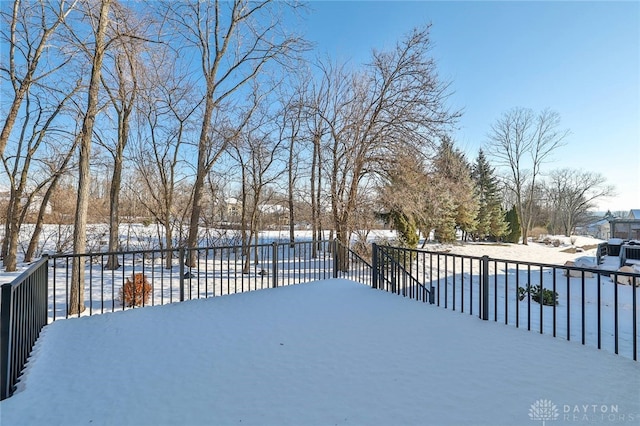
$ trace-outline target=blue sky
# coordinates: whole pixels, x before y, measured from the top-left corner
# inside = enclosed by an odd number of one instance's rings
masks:
[[[548,107],[560,113],[563,127],[571,130],[565,146],[556,151],[553,162],[545,166],[546,170],[566,167],[602,173],[616,188],[618,196],[599,201],[600,209],[623,210],[640,207],[640,2],[562,2],[548,1],[530,2],[512,1],[508,2],[354,1],[312,1],[304,24],[307,38],[316,43],[316,51],[355,65],[366,62],[372,49],[390,48],[414,27],[431,23],[433,51],[441,78],[451,81],[451,106],[464,109],[455,138],[458,145],[473,160],[486,141],[490,125],[506,111],[514,107],[526,107],[538,111]]]

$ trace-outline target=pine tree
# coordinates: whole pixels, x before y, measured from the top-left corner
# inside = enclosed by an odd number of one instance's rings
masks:
[[[494,240],[499,241],[510,231],[509,226],[505,219],[505,213],[500,204],[496,203],[491,205],[492,210],[489,214],[489,222],[488,235],[492,237]]]
[[[386,216],[393,224],[398,233],[401,244],[408,247],[416,248],[419,240],[418,225],[424,223],[428,214],[426,206],[427,190],[429,188],[427,174],[421,158],[411,155],[401,153],[395,157],[391,167],[386,172],[386,180],[379,190],[380,200],[384,209],[389,212]]]
[[[438,205],[440,206],[439,213],[435,221],[434,230],[435,228],[434,239],[441,243],[450,243],[456,241],[456,219],[455,215],[456,211],[453,198],[445,189],[438,194]]]
[[[482,150],[479,150],[478,156],[472,168],[472,177],[474,181],[479,204],[476,230],[474,234],[475,238],[483,239],[489,237],[498,240],[508,232],[508,227],[505,221],[505,216],[500,204],[498,181],[495,175],[495,170],[491,167]]]
[[[437,178],[446,189],[445,193],[449,196],[448,202],[440,201],[441,213],[436,231],[437,239],[442,242],[455,240],[456,227],[466,233],[474,232],[477,225],[477,216],[479,205],[474,182],[471,176],[471,169],[463,153],[454,147],[453,143],[450,139],[445,137],[441,142],[438,152],[434,160],[435,174]]]
[[[419,241],[418,229],[413,218],[399,211],[391,211],[390,216],[398,233],[401,244],[405,247],[412,248],[416,248]]]
[[[504,238],[505,241],[511,243],[518,243],[521,235],[520,224],[516,206],[514,205],[511,210],[506,213],[506,222],[508,223],[510,231]]]

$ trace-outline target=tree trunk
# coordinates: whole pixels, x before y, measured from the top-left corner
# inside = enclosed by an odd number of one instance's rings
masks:
[[[18,213],[19,207],[18,202],[14,200],[11,204],[10,215],[7,220],[9,232],[5,237],[5,241],[7,244],[7,251],[4,260],[5,272],[14,272],[17,268],[17,250],[19,231],[19,217]]]
[[[198,163],[196,179],[194,185],[194,189],[188,235],[187,240],[187,248],[196,248],[198,244],[199,222],[202,208],[201,205],[204,183],[204,177],[205,169],[204,164],[205,148],[201,147],[198,152]],[[190,250],[190,254],[187,260],[187,265],[192,267],[195,266],[196,260],[195,262],[196,250]]]
[[[20,107],[20,106],[30,84],[22,84],[18,90],[15,95],[1,132],[0,135],[0,156],[2,156],[6,147],[12,129],[15,123]],[[27,77],[31,77],[28,74]]]
[[[110,187],[110,201],[109,224],[109,235],[108,252],[116,252],[119,248],[119,204],[122,170],[122,156],[121,152],[118,152],[115,158],[111,184]],[[120,266],[117,256],[116,254],[109,256],[106,264],[104,268],[108,270],[117,270]]]
[[[45,193],[38,214],[32,235],[25,256],[25,262],[31,262],[36,252],[42,230],[46,210],[50,199],[57,186],[60,175],[59,173],[54,178],[51,184]]]
[[[241,252],[244,260],[243,267],[243,273],[248,273],[248,265],[250,254],[250,247],[249,249],[251,235],[248,234],[247,223],[247,191],[246,174],[244,165],[241,165],[241,178],[242,182],[241,191],[241,207],[240,230],[242,239],[241,244],[242,247]]]
[[[337,224],[336,229],[336,238],[338,241],[337,248],[337,252],[333,255],[337,257],[338,270],[342,272],[349,272],[349,260],[348,256],[349,244],[349,238],[350,232],[342,228],[341,224]]]
[[[202,197],[207,169],[207,155],[209,143],[209,133],[211,125],[211,120],[214,106],[213,95],[213,82],[207,79],[207,90],[205,102],[205,107],[199,139],[198,144],[196,179],[194,183],[192,205],[187,242],[187,248],[195,248],[198,243],[198,237],[199,223],[202,206],[201,208]],[[187,264],[192,267],[195,266],[197,251],[191,250]]]
[[[172,249],[173,245],[172,238],[172,231],[170,221],[170,214],[167,214],[165,220],[166,220],[165,227],[165,242],[167,253],[165,260],[165,269],[172,270]]]
[[[295,176],[293,171],[294,167],[294,145],[293,138],[290,138],[289,150],[288,179],[288,202],[289,210],[288,214],[289,218],[289,231],[290,247],[294,248],[295,244],[295,234],[294,211],[294,194]]]
[[[88,91],[88,96],[86,112],[83,119],[80,141],[78,192],[74,225],[74,253],[79,254],[86,252],[86,228],[88,211],[90,176],[90,161],[92,136],[95,119],[98,111],[98,98],[100,83],[101,70],[106,44],[106,33],[111,0],[102,0],[96,35],[91,75]],[[85,259],[81,257],[73,257],[71,285],[67,312],[71,315],[79,314],[85,310],[84,301],[84,267]]]
[[[315,190],[316,180],[316,171],[319,146],[318,138],[314,136],[314,146],[312,158],[310,184],[311,204],[311,216],[312,238],[312,252],[311,254],[312,258],[317,258],[317,247],[319,238],[318,237],[317,228],[318,224],[317,217],[317,206]]]

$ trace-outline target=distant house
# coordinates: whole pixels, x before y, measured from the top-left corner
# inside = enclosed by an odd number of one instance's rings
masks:
[[[225,207],[226,207],[224,216],[224,220],[231,221],[235,221],[239,218],[241,211],[241,205],[238,199],[232,197],[225,199]]]
[[[609,238],[619,238],[625,240],[640,240],[640,209],[632,209],[626,217],[622,218],[614,218],[609,220],[610,228]]]
[[[288,208],[278,204],[263,204],[258,206],[258,210],[259,209],[261,213],[269,215],[270,214],[280,214],[288,212]]]
[[[608,239],[610,236],[610,223],[608,218],[604,218],[596,222],[590,224],[580,229],[581,233],[592,236],[592,237],[604,240]]]

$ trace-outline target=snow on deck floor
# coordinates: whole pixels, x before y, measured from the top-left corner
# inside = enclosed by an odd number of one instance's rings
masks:
[[[0,425],[161,425],[519,425],[541,424],[544,416],[550,425],[588,422],[638,424],[640,420],[640,363],[572,342],[521,330],[409,300],[345,280],[330,280],[281,288],[55,322],[45,328],[16,395],[0,403]],[[529,409],[548,400],[554,405],[536,414]]]

